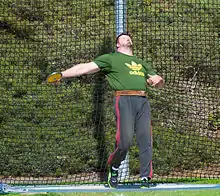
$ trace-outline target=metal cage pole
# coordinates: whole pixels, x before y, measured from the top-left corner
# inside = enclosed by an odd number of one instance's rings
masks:
[[[127,10],[126,4],[126,0],[115,0],[115,6],[116,24],[116,36],[117,36],[123,32],[127,32],[127,15],[126,8]],[[129,154],[128,152],[125,159],[121,164],[121,166],[119,168],[119,180],[123,180],[128,179],[129,175]]]
[[[126,7],[127,9],[126,4],[126,0],[115,0],[115,6],[116,22],[116,35],[117,37],[120,33],[128,31],[127,30],[127,16]]]

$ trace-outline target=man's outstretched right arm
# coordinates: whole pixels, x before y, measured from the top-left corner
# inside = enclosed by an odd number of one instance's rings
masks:
[[[60,73],[62,73],[62,78],[66,78],[79,76],[93,73],[98,72],[100,69],[97,64],[93,62],[88,62],[90,63],[86,63],[78,64]]]

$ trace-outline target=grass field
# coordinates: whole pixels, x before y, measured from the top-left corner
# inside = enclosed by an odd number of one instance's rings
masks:
[[[44,195],[51,196],[220,196],[220,191],[219,189],[215,189],[213,190],[186,190],[168,191],[156,191],[138,192],[116,192],[98,193],[89,192],[85,193],[81,192],[77,193],[56,193],[38,194],[34,194],[34,196],[46,196]],[[8,194],[8,196],[14,196],[14,194]]]
[[[191,191],[187,191],[183,190],[185,191],[159,191],[141,192],[124,192],[126,193],[121,192],[117,192],[101,193],[73,193],[53,195],[54,196],[92,196],[146,196],[144,195],[149,196],[220,196],[220,190],[211,190]],[[51,194],[50,196],[52,196]]]

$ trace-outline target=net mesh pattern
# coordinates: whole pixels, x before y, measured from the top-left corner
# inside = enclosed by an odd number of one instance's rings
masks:
[[[115,2],[111,0],[2,0],[0,4],[0,115],[0,181],[13,184],[17,183],[22,184],[102,183],[106,181],[108,156],[114,150],[116,127],[113,111],[113,94],[103,74],[99,73],[64,80],[60,85],[48,85],[46,79],[49,74],[55,71],[61,71],[78,63],[89,62],[98,56],[115,50],[116,27],[115,23]],[[154,179],[159,180],[194,178],[220,178],[220,167],[219,163],[220,155],[220,104],[219,100],[220,76],[219,48],[220,30],[219,16],[220,4],[217,0],[127,0],[126,4],[127,22],[127,30],[132,34],[135,55],[145,60],[152,60],[154,70],[165,79],[166,83],[164,90],[149,89],[148,96],[151,104],[153,133],[153,157]],[[128,162],[129,172],[121,181],[135,181],[139,179],[139,160],[138,149],[135,144],[130,150]]]

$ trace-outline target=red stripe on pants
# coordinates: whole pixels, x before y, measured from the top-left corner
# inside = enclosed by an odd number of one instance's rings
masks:
[[[114,155],[118,148],[118,146],[120,139],[120,118],[119,103],[118,105],[120,97],[121,96],[117,96],[116,99],[116,103],[115,105],[116,109],[117,125],[116,140],[116,147],[114,152],[109,156],[108,160],[108,164],[111,165],[112,159]]]

